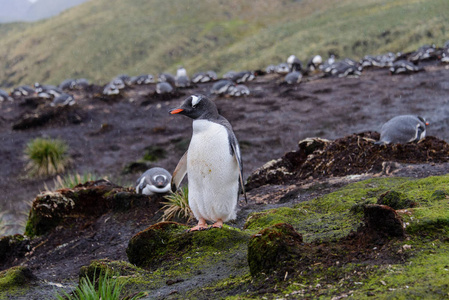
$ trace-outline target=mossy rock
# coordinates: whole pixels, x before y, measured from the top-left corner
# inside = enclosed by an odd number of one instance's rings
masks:
[[[13,288],[19,288],[36,280],[36,276],[32,274],[31,270],[29,268],[22,266],[17,266],[0,272],[0,290],[8,289]]]
[[[264,274],[268,274],[275,270],[283,269],[285,270],[288,266],[290,261],[293,261],[301,257],[300,251],[303,240],[301,235],[295,231],[293,227],[289,224],[284,223],[280,223],[265,229],[254,235],[249,242],[248,249],[248,262],[251,275],[254,277]]]
[[[0,239],[0,265],[10,260],[14,260],[15,258],[19,258],[24,256],[27,251],[28,253],[29,240],[22,235],[16,234],[17,235],[5,236]]]
[[[220,229],[216,228],[204,231],[186,232],[187,226],[173,222],[161,222],[151,226],[132,237],[126,250],[128,256],[129,262],[137,266],[149,269],[157,269],[163,261],[179,259],[189,251],[201,250],[204,251],[225,251],[230,249],[237,245],[248,242],[249,235],[238,230],[225,227]]]
[[[160,207],[161,198],[155,197],[149,198],[148,196],[136,194],[133,190],[121,187],[104,180],[92,181],[79,185],[72,189],[65,188],[52,192],[44,192],[38,195],[33,202],[25,230],[25,234],[32,237],[38,235],[42,235],[47,233],[57,226],[63,223],[62,221],[71,218],[98,217],[109,211],[126,211],[132,208],[139,207],[143,207],[148,208],[152,211],[157,211]]]
[[[384,193],[378,198],[377,204],[384,205],[386,205],[396,210],[414,207],[417,206],[417,203],[407,198],[407,196],[403,193],[402,193],[395,191],[388,191]]]
[[[97,279],[102,275],[109,274],[109,275],[126,276],[132,275],[135,276],[142,271],[136,267],[129,263],[124,261],[113,261],[105,259],[90,261],[92,262],[87,266],[81,267],[79,274],[79,283],[81,283],[82,278],[89,278],[90,282],[94,282],[94,278]]]

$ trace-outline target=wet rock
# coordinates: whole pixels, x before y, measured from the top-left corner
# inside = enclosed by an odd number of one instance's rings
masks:
[[[386,205],[396,210],[414,207],[417,206],[417,203],[407,198],[405,194],[397,192],[398,191],[387,191],[387,192],[381,195],[380,196],[377,202],[377,204],[384,205]]]
[[[36,276],[33,274],[29,268],[22,266],[17,266],[0,272],[0,290],[4,291],[13,288],[23,288],[23,286],[37,280]]]
[[[267,275],[272,273],[273,271],[277,271],[282,274],[288,272],[289,268],[295,261],[301,259],[301,245],[303,241],[302,236],[294,230],[292,226],[286,223],[279,223],[263,230],[253,236],[249,242],[248,247],[248,261],[250,272],[253,277],[256,277],[263,274]]]
[[[29,239],[19,234],[9,236],[5,236],[0,239],[0,265],[13,261],[17,258],[21,258],[25,256],[25,255],[29,250]]]
[[[26,228],[25,234],[29,236],[41,235],[46,233],[65,221],[81,219],[88,217],[98,217],[110,210],[115,211],[124,211],[135,207],[150,208],[150,211],[156,212],[159,208],[160,198],[136,194],[133,190],[120,187],[113,184],[105,180],[89,182],[79,185],[72,189],[62,189],[52,192],[48,191],[40,193],[33,201]]]

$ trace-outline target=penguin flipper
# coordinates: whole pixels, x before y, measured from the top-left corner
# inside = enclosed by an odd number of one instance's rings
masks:
[[[234,158],[235,158],[238,164],[239,168],[239,180],[243,195],[244,195],[245,200],[246,204],[248,202],[246,193],[244,185],[243,172],[242,174],[243,168],[239,149],[235,149],[238,147],[236,143],[232,143],[231,141],[231,146],[234,154]]]
[[[189,151],[186,151],[178,163],[173,173],[171,183],[171,189],[173,192],[177,191],[181,183],[187,172],[187,152]]]

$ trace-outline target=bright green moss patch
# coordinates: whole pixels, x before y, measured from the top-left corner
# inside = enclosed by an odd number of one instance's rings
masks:
[[[26,292],[28,284],[37,279],[27,267],[17,266],[0,272],[0,299],[10,299],[9,296],[15,295],[19,295]]]

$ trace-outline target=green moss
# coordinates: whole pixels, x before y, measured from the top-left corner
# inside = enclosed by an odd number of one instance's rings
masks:
[[[379,204],[386,205],[396,210],[401,209],[409,208],[417,205],[415,202],[407,198],[407,196],[403,193],[402,193],[395,191],[388,191],[380,196],[377,203]]]
[[[31,281],[35,279],[34,275],[31,272],[27,267],[17,266],[0,272],[0,291],[8,290],[16,288],[22,288]]]

